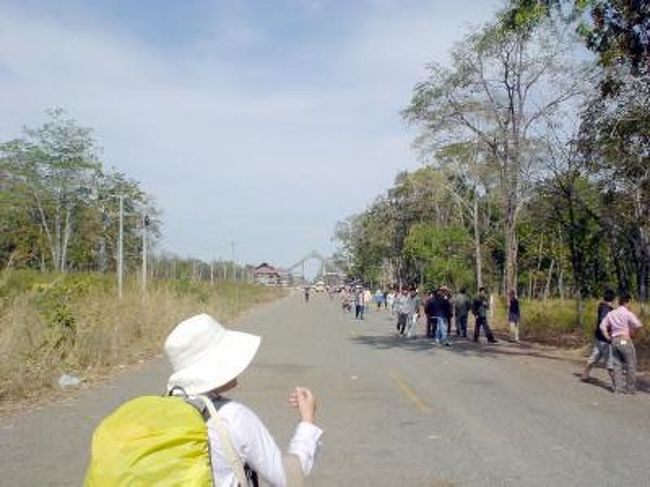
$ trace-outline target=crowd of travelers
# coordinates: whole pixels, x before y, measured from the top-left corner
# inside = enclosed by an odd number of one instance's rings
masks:
[[[433,339],[435,343],[448,346],[452,343],[448,340],[454,325],[457,337],[468,338],[468,318],[471,311],[475,318],[474,338],[477,342],[482,328],[488,342],[495,343],[496,341],[488,323],[490,300],[485,288],[480,288],[478,294],[472,299],[464,287],[454,294],[447,286],[441,286],[424,295],[415,287],[395,287],[387,290],[377,289],[374,293],[360,285],[342,288],[340,294],[342,311],[353,312],[355,320],[364,320],[364,314],[373,305],[378,310],[383,308],[388,310],[390,316],[396,320],[397,335],[412,338],[416,337],[416,329],[421,316],[426,320],[426,337]],[[519,334],[518,330],[520,318],[519,303],[513,292],[509,301],[509,319],[514,340],[519,342]]]
[[[488,344],[498,343],[489,324],[490,312],[490,296],[485,287],[480,287],[477,294],[472,297],[465,286],[454,292],[444,285],[432,289],[424,295],[417,287],[393,287],[389,289],[377,289],[374,293],[361,285],[343,287],[340,291],[342,309],[346,312],[354,312],[355,321],[363,321],[364,315],[373,305],[378,310],[383,308],[387,309],[390,317],[395,320],[396,334],[401,337],[415,338],[418,321],[423,317],[425,324],[425,337],[432,340],[433,345],[451,346],[452,330],[457,339],[471,339],[475,342],[480,341],[481,329]],[[598,305],[597,318],[594,335],[595,343],[581,377],[582,381],[589,381],[591,368],[600,363],[607,368],[611,381],[611,390],[617,393],[635,394],[636,354],[632,339],[635,333],[642,325],[639,319],[629,309],[630,294],[623,293],[619,296],[617,308],[614,303],[616,297],[613,290],[607,289],[604,293],[603,301]],[[520,304],[515,291],[510,290],[507,299],[507,314],[510,341],[520,344],[520,329],[521,315]],[[469,336],[470,314],[474,317],[473,333]]]

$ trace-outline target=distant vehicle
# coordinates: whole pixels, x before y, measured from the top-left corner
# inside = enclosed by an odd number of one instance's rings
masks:
[[[325,292],[326,289],[324,281],[317,281],[314,285],[314,291],[317,292]]]

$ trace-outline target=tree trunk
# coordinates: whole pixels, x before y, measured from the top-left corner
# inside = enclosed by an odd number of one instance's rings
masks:
[[[72,211],[70,208],[66,208],[65,219],[63,230],[63,234],[61,246],[60,265],[60,272],[66,272],[67,264],[67,252],[69,241],[72,231]]]
[[[481,247],[479,223],[479,219],[478,198],[476,194],[474,195],[473,210],[473,224],[474,236],[475,258],[476,275],[477,289],[479,289],[483,286],[482,275],[482,262]]]
[[[635,187],[635,213],[636,219],[639,223],[638,229],[639,239],[639,263],[637,276],[637,284],[639,299],[641,306],[641,313],[645,314],[648,297],[648,286],[650,283],[650,243],[644,225],[645,221],[644,217],[641,186]]]
[[[54,267],[56,271],[61,271],[61,251],[62,229],[62,225],[60,211],[60,207],[57,207],[54,220],[54,248],[55,256]]]
[[[540,239],[538,251],[538,259],[537,264],[536,271],[533,277],[532,287],[532,291],[531,300],[535,293],[537,286],[537,278],[541,271],[542,260],[543,244],[543,234],[541,234]]]
[[[45,233],[47,238],[48,244],[52,259],[52,265],[55,270],[57,265],[58,260],[56,250],[54,239],[50,230],[45,213],[44,209],[38,194],[34,191],[33,195],[37,205],[38,212],[39,212],[41,228]]]
[[[553,271],[554,270],[555,260],[553,259],[550,264],[546,282],[543,295],[543,300],[547,300],[549,298],[550,294],[550,288]]]
[[[514,210],[511,214],[507,215],[506,222],[506,226],[505,273],[505,279],[504,286],[505,296],[511,289],[516,292],[517,286],[517,238],[515,225]]]

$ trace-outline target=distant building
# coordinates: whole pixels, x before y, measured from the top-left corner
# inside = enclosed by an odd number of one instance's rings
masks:
[[[286,270],[274,267],[265,262],[254,268],[253,273],[254,281],[258,284],[268,286],[284,286],[288,285],[288,273]]]

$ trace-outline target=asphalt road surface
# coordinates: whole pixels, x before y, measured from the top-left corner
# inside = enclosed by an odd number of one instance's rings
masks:
[[[606,390],[604,370],[593,371],[600,381],[590,384],[581,383],[576,376],[582,365],[547,350],[502,342],[494,345],[457,342],[450,348],[433,347],[425,338],[407,339],[395,336],[394,324],[385,311],[370,310],[363,322],[354,322],[349,314],[342,313],[337,301],[318,294],[305,304],[299,294],[252,311],[237,322],[237,328],[263,335],[261,350],[232,396],[248,404],[261,416],[282,448],[288,441],[298,416],[287,405],[287,396],[294,385],[310,386],[319,398],[318,422],[325,430],[320,456],[308,486],[650,486],[650,394],[646,388],[633,396],[615,396]],[[124,400],[141,394],[160,393],[170,370],[164,358],[158,357],[102,384],[71,393],[66,399],[0,417],[0,484],[8,486],[81,486],[87,462],[91,434],[98,421]]]

